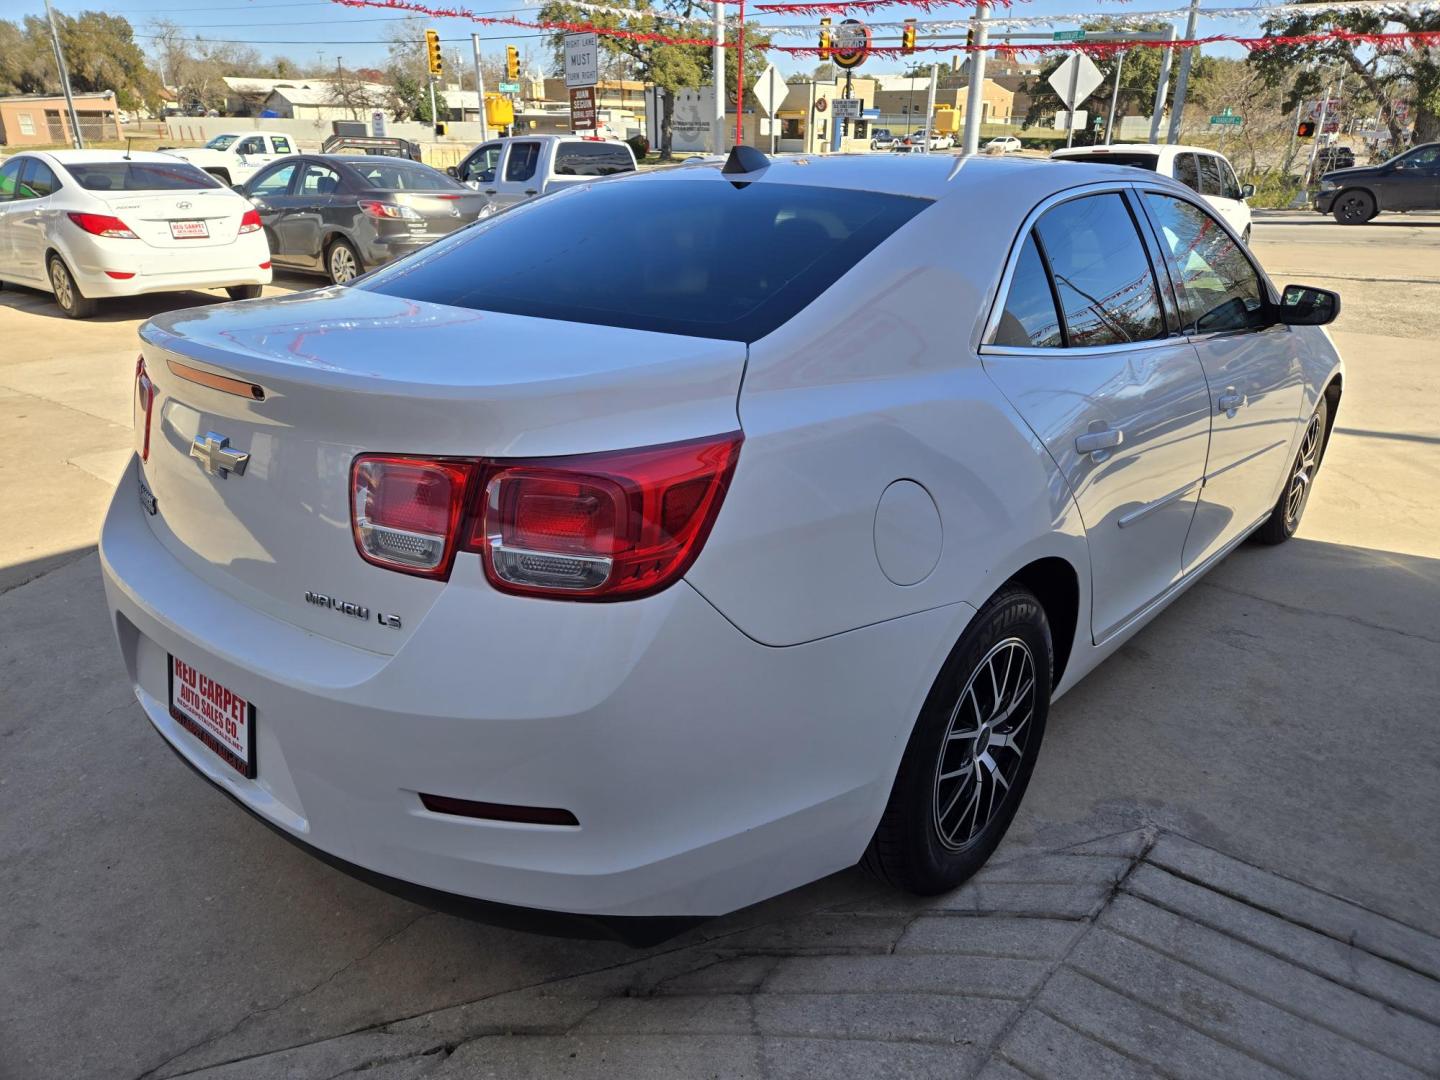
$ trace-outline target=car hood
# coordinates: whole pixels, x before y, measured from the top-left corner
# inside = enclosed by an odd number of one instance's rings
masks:
[[[1357,180],[1368,179],[1382,175],[1386,171],[1382,168],[1374,166],[1356,166],[1326,172],[1322,174],[1321,179],[1335,182],[1341,184]]]

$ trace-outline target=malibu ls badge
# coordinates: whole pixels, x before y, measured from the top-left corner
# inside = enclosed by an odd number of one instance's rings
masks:
[[[306,602],[315,606],[328,608],[339,613],[351,616],[368,622],[372,610],[367,606],[340,600],[330,595],[307,590],[304,595]],[[375,616],[378,624],[399,630],[402,624],[399,616],[376,611]]]
[[[209,430],[204,436],[197,436],[193,441],[189,452],[191,457],[197,460],[208,474],[223,479],[232,472],[238,476],[243,475],[250,459],[250,454],[230,448],[228,437]]]

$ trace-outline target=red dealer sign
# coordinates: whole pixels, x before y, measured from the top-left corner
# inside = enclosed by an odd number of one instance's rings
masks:
[[[595,94],[593,85],[585,87],[573,87],[569,89],[572,126],[573,131],[595,130],[597,126]]]

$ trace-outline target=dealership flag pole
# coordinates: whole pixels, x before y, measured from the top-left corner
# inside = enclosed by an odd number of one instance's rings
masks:
[[[745,21],[745,0],[739,0],[739,11],[737,49],[737,98],[736,145],[741,145],[743,141],[743,120]]]
[[[53,12],[49,0],[45,0],[46,13],[51,32],[55,56],[72,129],[72,138],[76,149],[85,149],[77,113],[75,108],[69,76]]]

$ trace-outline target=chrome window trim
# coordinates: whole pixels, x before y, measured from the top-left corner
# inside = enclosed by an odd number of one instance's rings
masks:
[[[1046,197],[1028,213],[1013,239],[1002,276],[988,315],[977,351],[981,355],[1027,355],[1062,356],[1109,353],[1134,350],[1175,343],[1180,337],[1172,333],[1164,337],[1104,346],[1080,347],[1005,346],[993,344],[1025,240],[1041,216],[1055,206],[1089,196],[1110,193],[1124,194],[1136,190],[1136,184],[1128,181],[1102,181],[1069,188]],[[1138,231],[1136,237],[1149,264],[1151,255]],[[1056,312],[1062,320],[1064,312]]]

